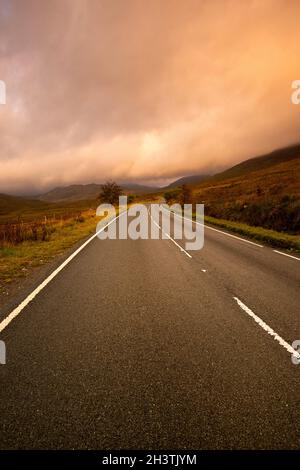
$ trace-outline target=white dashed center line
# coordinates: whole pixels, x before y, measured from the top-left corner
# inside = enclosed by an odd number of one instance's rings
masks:
[[[271,336],[294,357],[297,359],[300,359],[300,353],[298,352],[288,343],[269,326],[238,298],[237,297],[233,297],[236,302],[238,303],[239,307],[251,317],[252,317],[257,324]]]
[[[161,231],[165,236],[169,239],[183,252],[190,258],[192,258],[192,256],[180,245],[167,233],[163,231],[159,224],[155,221],[150,213],[150,211],[148,211],[151,218],[153,222]]]

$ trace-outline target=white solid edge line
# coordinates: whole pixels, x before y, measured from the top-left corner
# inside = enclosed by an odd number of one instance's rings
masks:
[[[273,250],[274,252],[280,254],[294,259],[300,261],[300,258],[294,256],[283,252],[277,251],[279,250]]]
[[[256,246],[261,248],[265,247],[264,246],[254,242],[242,238],[222,231],[218,229],[211,227],[205,224],[204,223],[205,228],[221,233],[228,236],[239,240]],[[188,218],[175,213],[172,211],[168,211],[170,212],[175,216],[181,218],[189,220]],[[194,220],[191,221],[199,225],[204,225]],[[163,207],[164,210],[169,210],[167,209]]]
[[[154,223],[162,232],[165,236],[169,239],[183,252],[190,258],[192,258],[192,256],[180,245],[168,234],[167,233],[162,231],[162,229],[159,224],[155,221],[150,213],[149,209],[148,211],[150,216]]]
[[[0,323],[0,333],[9,325],[14,318],[18,316],[21,312],[38,294],[42,290],[46,287],[49,283],[65,266],[69,264],[71,260],[77,256],[94,238],[112,223],[127,211],[123,211],[123,212],[114,218],[108,223],[93,235],[85,242],[74,252],[56,269],[30,294],[4,319]]]
[[[298,359],[300,359],[300,353],[298,352],[288,343],[279,335],[268,325],[249,308],[238,298],[237,297],[233,297],[236,301],[241,309],[246,312],[249,316],[253,318],[256,323],[260,326],[282,346],[292,355]]]

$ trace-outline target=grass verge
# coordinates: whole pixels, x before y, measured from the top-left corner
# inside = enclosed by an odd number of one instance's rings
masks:
[[[260,227],[249,226],[249,225],[243,223],[230,221],[222,219],[218,219],[210,216],[205,216],[205,222],[212,225],[226,229],[229,231],[244,235],[255,240],[265,242],[272,246],[285,249],[296,252],[300,252],[300,235],[292,235],[267,229]]]
[[[100,219],[95,216],[95,211],[91,210],[83,213],[83,217],[79,221],[75,219],[71,219],[65,222],[60,226],[59,224],[47,240],[43,241],[42,240],[34,241],[28,240],[16,245],[9,245],[5,246],[0,249],[0,292],[5,289],[5,285],[21,277],[27,276],[34,267],[42,265],[59,255],[63,254],[65,250],[71,247],[77,242],[91,234],[95,233],[96,226]]]

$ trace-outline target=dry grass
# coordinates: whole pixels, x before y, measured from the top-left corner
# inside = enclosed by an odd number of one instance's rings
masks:
[[[95,232],[97,223],[100,219],[95,217],[95,210],[86,210],[76,217],[58,220],[49,220],[43,225],[36,223],[24,224],[24,227],[18,227],[17,232],[21,231],[22,240],[15,238],[16,234],[16,228],[9,227],[8,232],[6,228],[6,237],[8,234],[13,237],[13,241],[3,240],[0,249],[0,289],[10,282],[17,278],[28,275],[33,268],[43,264],[54,258],[59,254],[63,254],[66,249],[71,247],[78,241]],[[34,231],[37,225],[37,235]]]
[[[33,222],[24,222],[22,221],[13,223],[0,224],[0,248],[4,247],[17,245],[26,241],[47,241],[55,231],[60,230],[65,226],[70,224],[70,221],[84,222],[84,217],[81,212],[73,216],[67,215],[63,215],[58,218],[48,218],[45,216],[43,221],[38,220]]]
[[[219,181],[208,181],[192,188],[195,202],[204,203],[206,215],[213,217],[247,224],[294,235],[300,233],[300,158],[291,161],[278,164],[270,168],[252,172],[246,175]]]

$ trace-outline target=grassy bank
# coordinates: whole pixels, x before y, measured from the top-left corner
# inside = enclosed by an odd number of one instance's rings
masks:
[[[292,235],[267,229],[260,227],[249,226],[249,225],[243,223],[230,221],[222,219],[218,219],[210,216],[205,216],[205,222],[214,226],[223,228],[235,233],[239,234],[244,235],[255,240],[267,243],[275,247],[289,250],[297,252],[300,252],[300,235]]]
[[[89,210],[82,213],[80,218],[77,217],[60,222],[53,226],[53,230],[48,235],[46,240],[39,239],[35,240],[26,240],[18,244],[11,244],[7,243],[0,248],[0,292],[4,288],[6,284],[18,278],[28,275],[33,268],[41,265],[61,254],[67,249],[71,247],[77,242],[89,235],[95,233],[96,225],[100,219],[95,216],[95,211]]]
[[[277,245],[286,247],[291,244],[295,249],[294,240],[300,232],[300,147],[283,149],[276,153],[267,155],[262,159],[251,159],[213,177],[207,178],[197,183],[191,183],[185,190],[184,196],[181,188],[165,190],[164,196],[167,201],[178,202],[201,203],[205,204],[205,214],[218,221],[223,220],[215,223],[224,225],[226,221],[233,221],[231,229],[251,235],[260,239],[271,241]],[[258,232],[247,227],[261,227],[267,230],[263,234],[259,228]],[[285,236],[284,234],[290,234],[291,238]]]

